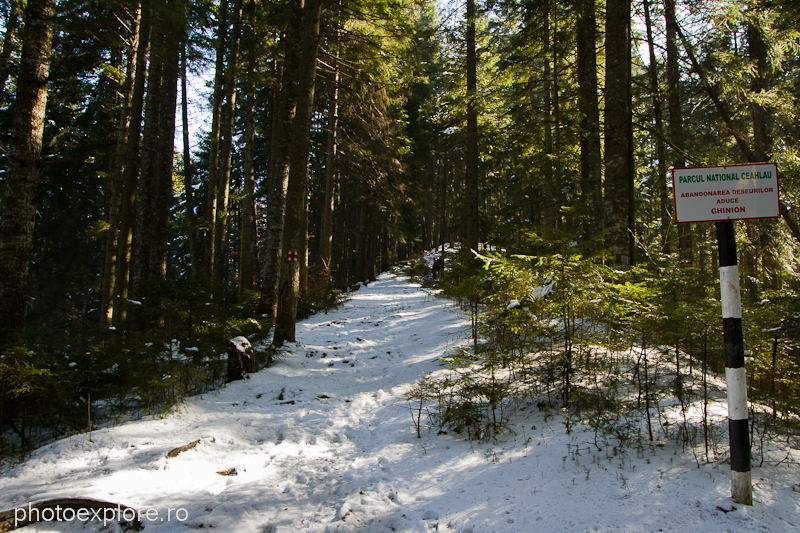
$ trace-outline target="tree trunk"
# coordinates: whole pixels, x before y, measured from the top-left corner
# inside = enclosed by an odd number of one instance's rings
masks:
[[[164,49],[163,13],[159,6],[154,6],[153,14],[150,56],[149,61],[144,123],[142,135],[141,162],[137,202],[136,207],[135,234],[131,263],[131,291],[138,297],[142,297],[150,278],[150,258],[154,246],[156,226],[154,216],[155,200],[158,194],[157,185],[158,153],[161,147],[159,142],[160,124],[161,87],[164,63],[162,54]]]
[[[363,200],[364,197],[363,192],[359,195],[362,199],[357,208],[358,212],[358,217],[356,239],[356,282],[367,282],[367,264],[368,246],[367,237],[368,231],[367,206]],[[363,188],[363,178],[359,176],[359,189]]]
[[[544,158],[543,167],[545,202],[544,208],[545,218],[544,224],[553,228],[558,228],[557,220],[560,215],[556,199],[558,187],[555,179],[553,162],[554,158],[553,135],[553,68],[551,61],[553,54],[553,46],[550,29],[550,12],[551,6],[550,1],[546,0],[543,5],[544,11],[544,27],[543,46],[544,50],[543,87],[544,115],[543,125],[544,129]]]
[[[56,0],[28,0],[25,27],[22,33],[22,52],[12,124],[11,138],[8,147],[8,163],[2,221],[0,225],[0,319],[0,331],[8,328],[23,329],[26,310],[26,300],[37,199],[37,187],[40,167],[49,71],[51,56]]]
[[[683,129],[683,116],[681,107],[679,57],[677,42],[677,26],[675,16],[675,0],[664,0],[665,16],[667,39],[667,76],[669,124],[671,143],[673,150],[672,164],[674,168],[683,168],[686,164],[684,152],[685,144]],[[685,261],[692,262],[692,224],[678,224],[678,247],[681,258]]]
[[[107,185],[108,195],[106,220],[108,225],[105,234],[103,271],[101,283],[100,304],[100,330],[105,332],[112,324],[114,309],[114,292],[120,223],[120,207],[124,177],[134,84],[139,33],[139,27],[141,20],[141,3],[139,5],[132,22],[126,64],[126,79],[120,90],[122,98],[117,125],[117,139],[115,156],[110,171],[111,177]]]
[[[225,106],[222,112],[223,121],[221,135],[221,156],[217,194],[217,206],[214,235],[215,239],[214,252],[214,283],[221,287],[225,280],[227,272],[227,227],[233,136],[236,109],[238,60],[241,29],[242,0],[235,0],[232,14],[233,20],[232,32],[227,47],[229,51],[225,84]]]
[[[632,202],[631,190],[633,179],[632,161],[631,73],[631,41],[630,37],[631,15],[631,0],[608,0],[606,32],[605,143],[605,213],[606,247],[611,254],[611,264],[624,267],[632,264],[630,213]]]
[[[560,231],[564,224],[562,209],[564,202],[564,182],[563,165],[561,161],[561,145],[562,129],[560,124],[561,116],[559,75],[558,44],[556,37],[558,27],[557,4],[553,2],[551,16],[553,29],[551,42],[552,66],[551,93],[552,115],[552,159],[555,164],[553,175],[554,191],[554,202],[555,228]]]
[[[153,205],[153,239],[149,262],[149,280],[166,280],[169,233],[169,223],[170,211],[174,201],[172,181],[174,164],[175,121],[177,98],[177,87],[179,75],[180,37],[183,33],[183,21],[184,13],[183,0],[171,0],[166,5],[165,16],[163,61],[159,108],[160,117],[155,179],[156,183]]]
[[[279,297],[278,293],[282,260],[282,248],[284,236],[284,217],[286,209],[286,199],[289,176],[289,164],[290,148],[293,144],[292,133],[292,124],[295,117],[297,105],[298,85],[297,81],[300,58],[302,25],[303,19],[303,0],[292,0],[290,7],[291,11],[283,39],[285,57],[281,77],[281,88],[277,109],[278,113],[273,119],[273,146],[274,159],[271,163],[268,181],[268,191],[267,220],[261,294],[258,312],[276,318]]]
[[[448,138],[445,136],[443,146],[444,146],[442,155],[443,163],[441,190],[441,219],[440,242],[442,249],[442,258],[444,258],[445,246],[448,239],[447,231],[448,229],[447,224],[448,220],[447,219],[448,213],[447,213],[449,181],[449,153]]]
[[[390,267],[389,252],[388,220],[386,220],[387,216],[383,214],[383,219],[381,238],[381,250],[380,254],[381,258],[381,264],[380,268],[381,272],[388,272]]]
[[[23,9],[23,0],[10,0],[9,14],[6,20],[4,37],[2,51],[0,51],[0,105],[5,104],[5,91],[9,74],[9,66],[12,53],[15,48],[15,42],[17,39],[17,33],[20,23],[20,15]]]
[[[212,114],[212,126],[209,138],[209,165],[206,215],[204,223],[206,230],[204,245],[204,277],[213,281],[215,258],[217,251],[215,250],[216,240],[215,236],[217,215],[219,160],[220,126],[225,66],[225,56],[227,33],[228,0],[221,0],[219,10],[215,72]]]
[[[330,277],[332,250],[333,224],[334,196],[336,173],[337,142],[339,110],[338,96],[339,92],[339,78],[338,63],[334,57],[332,65],[334,71],[331,76],[331,80],[329,96],[329,104],[325,190],[320,235],[320,258],[329,284]],[[334,43],[338,40],[338,28],[337,33],[334,37]]]
[[[748,50],[749,58],[755,67],[755,74],[751,81],[751,92],[756,95],[764,92],[769,89],[769,83],[768,76],[771,69],[769,57],[769,49],[764,39],[761,29],[752,23],[747,26]],[[755,162],[768,162],[771,143],[769,131],[769,112],[755,100],[751,105],[751,114],[753,126],[753,155]]]
[[[434,216],[433,211],[433,194],[430,187],[430,182],[426,182],[422,191],[420,191],[423,197],[425,212],[423,222],[423,250],[428,251],[433,248],[435,239],[433,235],[433,220]],[[434,175],[429,167],[426,171],[426,175]]]
[[[590,242],[602,233],[603,224],[602,205],[602,165],[597,73],[595,0],[579,0],[579,9],[577,25],[577,60],[580,106],[583,117],[581,123],[581,173],[582,189],[586,204],[587,215],[584,227],[586,240]],[[590,250],[597,251],[600,246],[590,243]]]
[[[757,280],[773,286],[775,279],[771,274],[780,269],[778,265],[779,261],[775,254],[778,248],[774,238],[775,220],[746,220],[745,224],[750,241],[754,246],[750,248],[752,267],[747,278],[752,297],[757,298],[758,287],[753,283]],[[758,95],[769,89],[769,75],[771,68],[769,57],[769,49],[760,28],[751,22],[747,28],[748,52],[750,61],[754,64],[755,72],[750,84],[751,94]],[[769,112],[756,101],[751,101],[750,107],[753,140],[752,147],[754,162],[768,162],[772,142],[769,125],[770,121]]]
[[[476,42],[476,15],[475,0],[467,0],[466,15],[466,40],[467,52],[466,56],[467,100],[467,116],[465,162],[466,166],[465,177],[464,241],[461,248],[477,250],[479,239],[478,151],[478,132],[476,103],[477,105],[477,65]]]
[[[378,240],[379,236],[377,232],[376,217],[375,209],[369,209],[367,223],[368,221],[367,238],[367,263],[366,274],[367,280],[371,282],[376,280],[377,274],[376,270],[378,251]]]
[[[657,179],[657,187],[659,199],[659,211],[661,222],[661,247],[664,252],[668,253],[668,241],[671,222],[668,211],[669,196],[668,198],[666,159],[662,116],[661,99],[658,76],[658,65],[656,59],[649,0],[644,0],[644,8],[650,65],[650,90],[653,107],[654,123],[656,135]]]
[[[241,235],[239,275],[239,293],[252,290],[254,286],[254,272],[257,265],[256,226],[255,184],[254,165],[255,111],[255,78],[257,66],[255,51],[255,36],[251,30],[247,35],[248,71],[246,82],[245,129],[245,145],[243,197],[241,201],[241,222],[242,226]],[[249,5],[248,15],[253,16],[255,3],[251,1]]]
[[[184,35],[181,48],[181,106],[183,130],[182,138],[183,142],[184,187],[186,204],[185,209],[186,223],[188,235],[190,266],[190,274],[192,278],[199,275],[197,260],[196,236],[194,203],[193,176],[192,156],[190,146],[188,111],[187,78],[187,64],[186,49],[188,36]]]
[[[333,252],[337,258],[338,267],[337,271],[338,277],[338,286],[343,289],[349,285],[349,274],[348,261],[349,239],[352,232],[349,224],[351,207],[350,194],[350,180],[347,175],[347,165],[343,161],[340,165],[339,182],[339,202],[337,208],[334,212],[336,219],[334,226],[335,235],[333,240],[336,250]]]
[[[306,228],[306,237],[300,241],[299,260],[299,279],[298,300],[306,296],[308,285],[309,257],[308,234],[309,208],[308,191],[308,185],[306,185],[306,190],[304,195],[303,216],[301,227]]]
[[[299,254],[304,248],[308,235],[305,213],[308,182],[308,166],[311,114],[313,107],[319,33],[322,0],[308,0],[304,7],[301,57],[297,78],[299,82],[296,113],[292,126],[292,144],[284,223],[283,255],[287,258],[290,251]],[[274,335],[274,342],[279,345],[286,341],[295,342],[295,324],[300,284],[300,261],[287,261],[283,262],[280,275],[279,302]]]
[[[142,13],[136,57],[136,67],[134,89],[130,117],[130,129],[128,137],[122,195],[120,206],[120,225],[118,242],[117,261],[115,272],[114,305],[114,322],[121,325],[127,318],[127,302],[130,278],[130,266],[134,217],[138,184],[140,153],[140,143],[147,63],[147,52],[149,44],[151,11],[149,1],[143,1],[142,6]]]

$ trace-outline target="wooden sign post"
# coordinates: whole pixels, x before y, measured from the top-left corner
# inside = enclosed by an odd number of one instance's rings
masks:
[[[746,505],[752,505],[752,490],[748,412],[742,324],[741,295],[733,220],[779,217],[780,213],[776,164],[766,164],[672,169],[676,222],[681,223],[713,221],[716,225],[718,245],[728,408],[729,417],[729,440],[732,476],[731,484],[733,500]]]

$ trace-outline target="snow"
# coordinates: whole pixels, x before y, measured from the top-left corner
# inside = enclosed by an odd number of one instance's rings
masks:
[[[548,278],[543,286],[533,288],[530,294],[532,299],[538,299],[543,298],[552,292],[556,283],[549,278]]]
[[[237,351],[243,354],[247,354],[247,350],[251,348],[251,344],[247,338],[243,336],[237,336],[228,342],[233,345]]]
[[[692,454],[668,443],[636,449],[594,445],[594,432],[578,425],[567,435],[561,411],[543,413],[533,406],[511,422],[509,431],[492,442],[479,442],[425,428],[419,440],[403,393],[422,375],[442,369],[439,359],[451,348],[468,343],[469,320],[452,304],[400,276],[385,274],[359,290],[342,307],[298,324],[297,339],[278,364],[213,393],[192,398],[165,416],[137,421],[53,442],[0,476],[0,511],[58,497],[91,497],[139,508],[146,531],[183,532],[207,528],[225,532],[474,532],[716,532],[797,531],[800,526],[800,470],[795,457],[774,467],[775,462],[753,469],[754,507],[735,504],[730,498],[730,467],[726,464],[696,464]],[[101,531],[102,521],[87,524],[44,522],[26,527],[24,531]],[[199,439],[197,446],[167,460],[167,452]]]

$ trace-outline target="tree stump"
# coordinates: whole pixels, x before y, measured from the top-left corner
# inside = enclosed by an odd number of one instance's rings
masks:
[[[247,373],[254,373],[258,371],[258,365],[253,348],[248,339],[242,336],[238,336],[228,341],[227,382],[244,379]]]
[[[440,257],[434,260],[432,268],[433,272],[433,278],[439,278],[442,274],[444,270],[444,259]]]

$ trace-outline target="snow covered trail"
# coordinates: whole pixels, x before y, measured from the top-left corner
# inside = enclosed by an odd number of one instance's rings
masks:
[[[383,275],[380,280],[360,290],[340,309],[297,324],[298,343],[280,363],[213,393],[194,398],[163,419],[145,420],[95,432],[66,439],[38,450],[29,460],[0,478],[0,508],[7,509],[59,497],[92,497],[159,511],[159,520],[145,525],[165,530],[210,527],[223,531],[324,530],[336,519],[342,524],[359,522],[358,516],[371,507],[397,507],[398,494],[393,491],[390,465],[401,452],[423,451],[413,433],[410,415],[401,395],[462,333],[463,318],[452,305],[395,276]],[[200,438],[200,444],[174,458],[165,459],[169,450]],[[224,476],[217,474],[235,467],[237,475]]]
[[[442,368],[435,359],[465,341],[468,322],[456,307],[400,277],[383,273],[377,281],[357,291],[340,309],[298,323],[297,343],[280,363],[215,392],[191,399],[164,418],[138,421],[107,429],[58,441],[35,452],[27,461],[0,476],[0,510],[24,507],[28,503],[63,497],[93,497],[151,511],[143,520],[146,530],[183,532],[207,528],[227,532],[423,532],[678,531],[718,532],[795,531],[800,526],[799,469],[793,465],[753,470],[755,507],[731,509],[728,466],[697,468],[691,455],[676,452],[671,446],[638,452],[594,448],[591,434],[578,429],[568,436],[557,416],[546,417],[533,406],[502,441],[481,444],[430,431],[418,439],[403,395],[422,374]],[[49,522],[26,527],[24,531],[100,531],[103,523]],[[168,460],[168,451],[199,439],[199,445]]]

